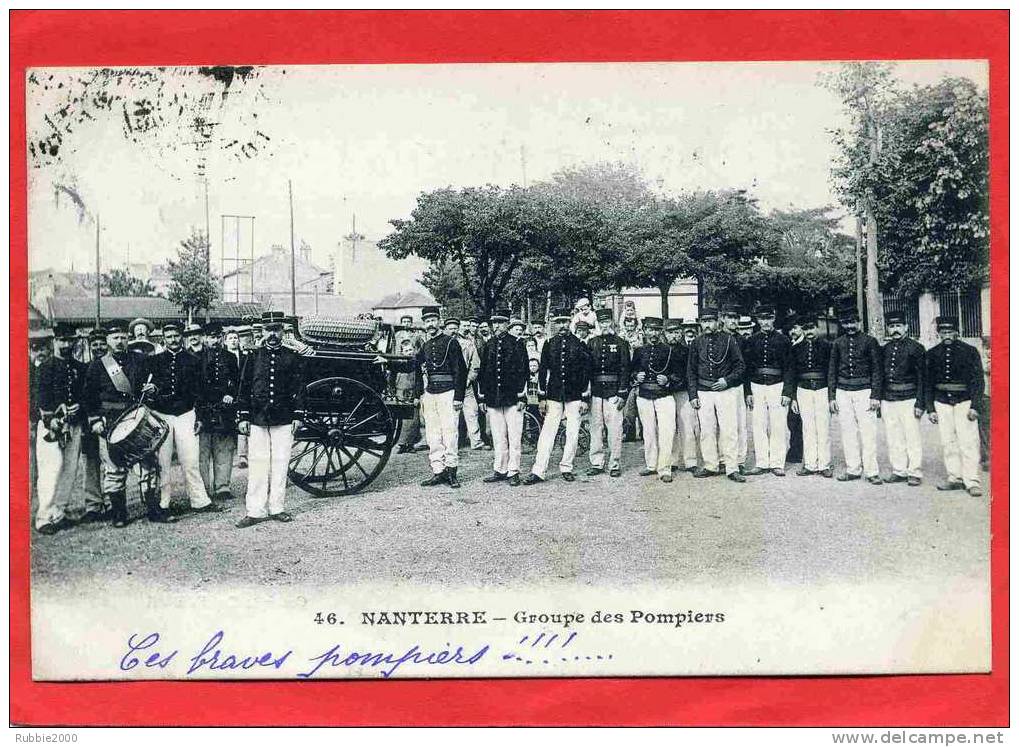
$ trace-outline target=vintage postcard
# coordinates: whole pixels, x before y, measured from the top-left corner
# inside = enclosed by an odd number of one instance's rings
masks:
[[[990,671],[990,363],[988,71],[986,60],[246,66],[225,59],[216,67],[31,67],[26,76],[30,386],[32,676],[37,680],[422,678],[937,673]]]

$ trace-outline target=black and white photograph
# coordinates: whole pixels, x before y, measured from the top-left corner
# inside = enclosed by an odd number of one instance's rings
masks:
[[[33,68],[27,74],[32,663],[35,680],[423,678],[926,673],[990,671],[990,246],[987,61],[609,63]]]

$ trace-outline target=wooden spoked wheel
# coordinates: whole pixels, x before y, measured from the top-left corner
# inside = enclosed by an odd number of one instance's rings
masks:
[[[355,494],[368,486],[386,466],[400,427],[382,397],[368,386],[356,380],[342,377],[333,377],[319,380],[307,386],[305,393],[305,418],[295,437],[289,465],[289,477],[293,483],[310,494],[320,497],[332,497]]]

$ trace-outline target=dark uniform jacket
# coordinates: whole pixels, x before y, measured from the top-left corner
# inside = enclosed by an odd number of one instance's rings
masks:
[[[592,363],[591,374],[591,396],[605,399],[617,396],[623,398],[627,397],[630,384],[630,348],[628,343],[616,334],[608,333],[591,338],[587,343],[590,350]]]
[[[881,350],[875,338],[862,332],[840,336],[832,343],[828,376],[829,399],[834,401],[836,389],[851,391],[870,389],[870,399],[881,400],[882,390],[882,379]]]
[[[746,371],[739,340],[728,332],[716,331],[696,338],[690,348],[687,370],[687,377],[689,396],[691,400],[697,399],[699,391],[711,391],[711,387],[720,377],[725,379],[727,389],[741,384]]]
[[[209,351],[204,360],[202,372],[202,388],[198,414],[203,423],[218,432],[232,432],[237,410],[236,401],[237,393],[240,383],[240,372],[242,363],[246,357],[245,353],[236,354],[223,348],[216,348]],[[228,395],[234,398],[234,403],[229,405],[223,404],[223,398]]]
[[[105,419],[107,428],[111,427],[114,420],[137,403],[143,386],[148,376],[147,357],[131,351],[109,353],[123,372],[131,385],[131,393],[122,393],[114,385],[104,365],[103,356],[91,362],[86,372],[84,391],[84,398],[85,411],[91,424],[100,419]]]
[[[169,415],[182,415],[194,409],[201,396],[202,388],[202,377],[201,362],[198,357],[182,349],[176,354],[167,349],[157,354],[149,355],[145,360],[145,367],[152,376],[151,383],[156,386],[156,393],[147,398],[146,403],[157,412]]]
[[[984,378],[981,358],[977,348],[958,340],[948,344],[941,342],[926,353],[926,411],[934,412],[934,402],[954,405],[968,400],[974,408],[979,407],[984,393]]]
[[[440,333],[425,340],[416,355],[417,364],[426,376],[425,391],[430,394],[440,394],[453,390],[455,402],[463,402],[466,389],[467,369],[461,346],[456,338],[445,334]]]
[[[86,366],[73,358],[66,359],[54,356],[39,366],[37,404],[42,421],[48,425],[50,419],[61,405],[69,407],[82,402]],[[68,423],[80,423],[83,419],[83,411],[79,408],[79,413],[74,417],[67,420]]]
[[[786,385],[783,391],[786,396],[795,397],[796,389],[800,387],[813,391],[828,388],[828,375],[831,353],[831,342],[822,338],[811,339],[804,337],[800,342],[790,345],[786,375]]]
[[[29,418],[30,424],[34,424],[38,423],[40,419],[38,398],[39,382],[39,370],[42,365],[32,361],[29,365]]]
[[[590,380],[591,356],[588,347],[573,334],[568,331],[564,334],[557,334],[548,340],[542,350],[539,363],[539,387],[545,399],[564,403],[582,399],[586,394]]]
[[[645,375],[644,382],[638,385],[637,396],[648,399],[656,399],[666,396],[671,396],[673,392],[681,390],[685,383],[686,374],[685,365],[686,361],[681,351],[677,351],[675,347],[663,342],[653,344],[648,343],[637,349],[631,369],[635,380],[637,374],[643,372]],[[657,375],[664,375],[667,379],[666,385],[660,385],[657,381]]]
[[[920,343],[907,337],[889,341],[882,349],[882,381],[883,399],[887,401],[901,401],[909,399],[915,400],[914,408],[923,409],[925,405],[926,350]]]
[[[783,396],[792,396],[786,380],[791,344],[789,338],[776,330],[768,332],[761,331],[751,335],[742,348],[746,370],[744,381],[744,392],[746,396],[752,393],[751,384],[768,385],[783,383]]]
[[[262,344],[243,361],[237,400],[239,421],[249,421],[252,425],[265,427],[286,425],[303,416],[305,384],[304,377],[304,359],[300,354],[283,345],[273,346]]]
[[[519,402],[526,402],[526,390],[529,374],[527,353],[523,343],[518,339],[507,333],[503,333],[492,338],[480,350],[480,369],[477,380],[479,402],[491,407],[502,408],[516,405]]]

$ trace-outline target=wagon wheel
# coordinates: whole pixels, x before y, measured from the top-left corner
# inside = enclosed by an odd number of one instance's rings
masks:
[[[386,465],[395,441],[399,424],[380,395],[362,382],[342,377],[334,377],[317,381],[307,386],[305,392],[305,418],[294,439],[289,468],[289,477],[296,486],[317,497],[333,497],[357,493],[373,481]]]
[[[537,448],[537,443],[541,428],[541,420],[529,410],[524,413],[524,423],[522,439],[524,450],[529,453]],[[586,416],[582,418],[578,440],[577,453],[585,453],[589,450],[590,440],[589,420]],[[561,449],[565,447],[566,429],[566,422],[565,417],[561,422],[554,443],[556,448]]]

